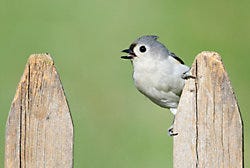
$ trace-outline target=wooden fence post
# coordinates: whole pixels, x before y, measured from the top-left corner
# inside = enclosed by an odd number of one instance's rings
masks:
[[[203,167],[210,168],[235,168],[244,167],[243,156],[243,126],[238,105],[227,74],[220,57],[216,52],[201,52],[196,58],[192,66],[191,73],[197,78],[187,80],[179,105],[174,127],[175,131],[179,133],[178,135],[174,137],[174,168],[192,168],[196,167],[203,168]]]
[[[49,54],[34,54],[36,55],[31,55],[26,65],[25,71],[17,88],[16,93],[11,107],[6,126],[5,158],[5,168],[44,167],[58,167],[62,168],[67,167],[73,167],[73,126],[69,109],[60,80],[52,59]]]

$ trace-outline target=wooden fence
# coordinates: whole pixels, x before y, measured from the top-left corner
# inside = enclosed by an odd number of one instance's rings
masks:
[[[69,109],[60,80],[52,59],[48,54],[39,54],[37,55],[31,55],[26,65],[26,67],[20,82],[17,88],[16,94],[12,103],[6,126],[5,158],[5,168],[23,168],[25,167],[30,168],[37,167],[52,168],[56,167],[60,168],[69,167],[73,167],[73,126]]]
[[[174,131],[179,133],[174,138],[174,149],[173,153],[174,163],[174,168],[192,168],[199,167],[214,168],[221,167],[228,168],[243,167],[243,129],[242,122],[238,106],[227,74],[222,63],[219,55],[214,52],[203,52],[196,57],[192,67],[191,73],[196,78],[187,80],[179,105],[174,127]],[[30,56],[23,75],[17,89],[11,108],[6,126],[5,163],[5,168],[41,167],[48,168],[53,167],[68,168],[73,167],[73,125],[69,109],[60,80],[52,59],[48,54],[39,54]]]
[[[243,135],[242,122],[237,102],[228,77],[220,57],[216,52],[201,52],[196,58],[192,66],[192,74],[196,78],[187,80],[179,105],[174,127],[179,136],[174,136],[174,168],[192,168],[196,167],[203,168],[238,168],[243,167]]]

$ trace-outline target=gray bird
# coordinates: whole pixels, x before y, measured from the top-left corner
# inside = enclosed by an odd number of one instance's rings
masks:
[[[137,39],[130,45],[129,49],[121,50],[129,55],[120,57],[126,59],[130,59],[132,63],[133,67],[133,77],[134,83],[136,87],[141,93],[147,97],[153,102],[158,105],[164,108],[168,108],[175,116],[180,97],[185,83],[185,79],[190,78],[189,72],[190,68],[184,64],[182,60],[173,53],[168,50],[163,44],[157,41],[158,37],[159,36],[150,35],[146,36],[143,36]],[[179,134],[173,132],[173,127],[174,119],[171,126],[168,130],[169,135],[172,136]]]

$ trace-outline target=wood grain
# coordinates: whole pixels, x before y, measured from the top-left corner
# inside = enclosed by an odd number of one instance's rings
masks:
[[[6,127],[5,161],[5,168],[14,168],[18,167],[22,168],[27,167],[47,167],[57,167],[64,168],[73,167],[73,126],[69,109],[60,80],[52,59],[49,54],[35,54],[30,56],[20,82],[17,88],[15,97],[12,103],[7,122]]]
[[[174,132],[180,133],[174,137],[174,168],[190,168],[195,167],[204,168],[202,167],[211,168],[236,168],[243,167],[243,127],[239,109],[231,84],[220,57],[218,53],[212,52],[201,52],[196,58],[192,66],[191,73],[197,78],[187,80],[179,105],[174,127]]]

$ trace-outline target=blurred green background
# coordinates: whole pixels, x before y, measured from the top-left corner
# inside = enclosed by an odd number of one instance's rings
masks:
[[[133,85],[132,76],[132,67],[129,61],[121,60],[121,50],[127,47],[136,38],[142,35],[153,34],[160,36],[160,41],[184,60],[186,64],[191,65],[196,55],[203,50],[212,50],[220,53],[237,96],[241,110],[244,123],[245,139],[245,167],[250,167],[250,135],[249,91],[250,77],[250,57],[249,53],[250,35],[250,3],[246,0],[239,1],[227,0],[194,1],[158,0],[154,1],[146,0],[112,0],[103,1],[97,0],[86,1],[78,0],[52,0],[34,1],[30,0],[14,1],[0,0],[0,7],[0,102],[1,111],[0,124],[0,157],[1,167],[3,166],[4,150],[4,137],[5,125],[11,102],[14,96],[16,87],[22,74],[28,57],[33,53],[51,53],[63,83],[73,118],[75,128],[74,167],[100,168],[113,168],[117,167],[124,168],[161,168],[172,167],[172,138],[167,136],[167,129],[171,123],[172,117],[169,110],[163,109],[153,104],[138,92]]]

